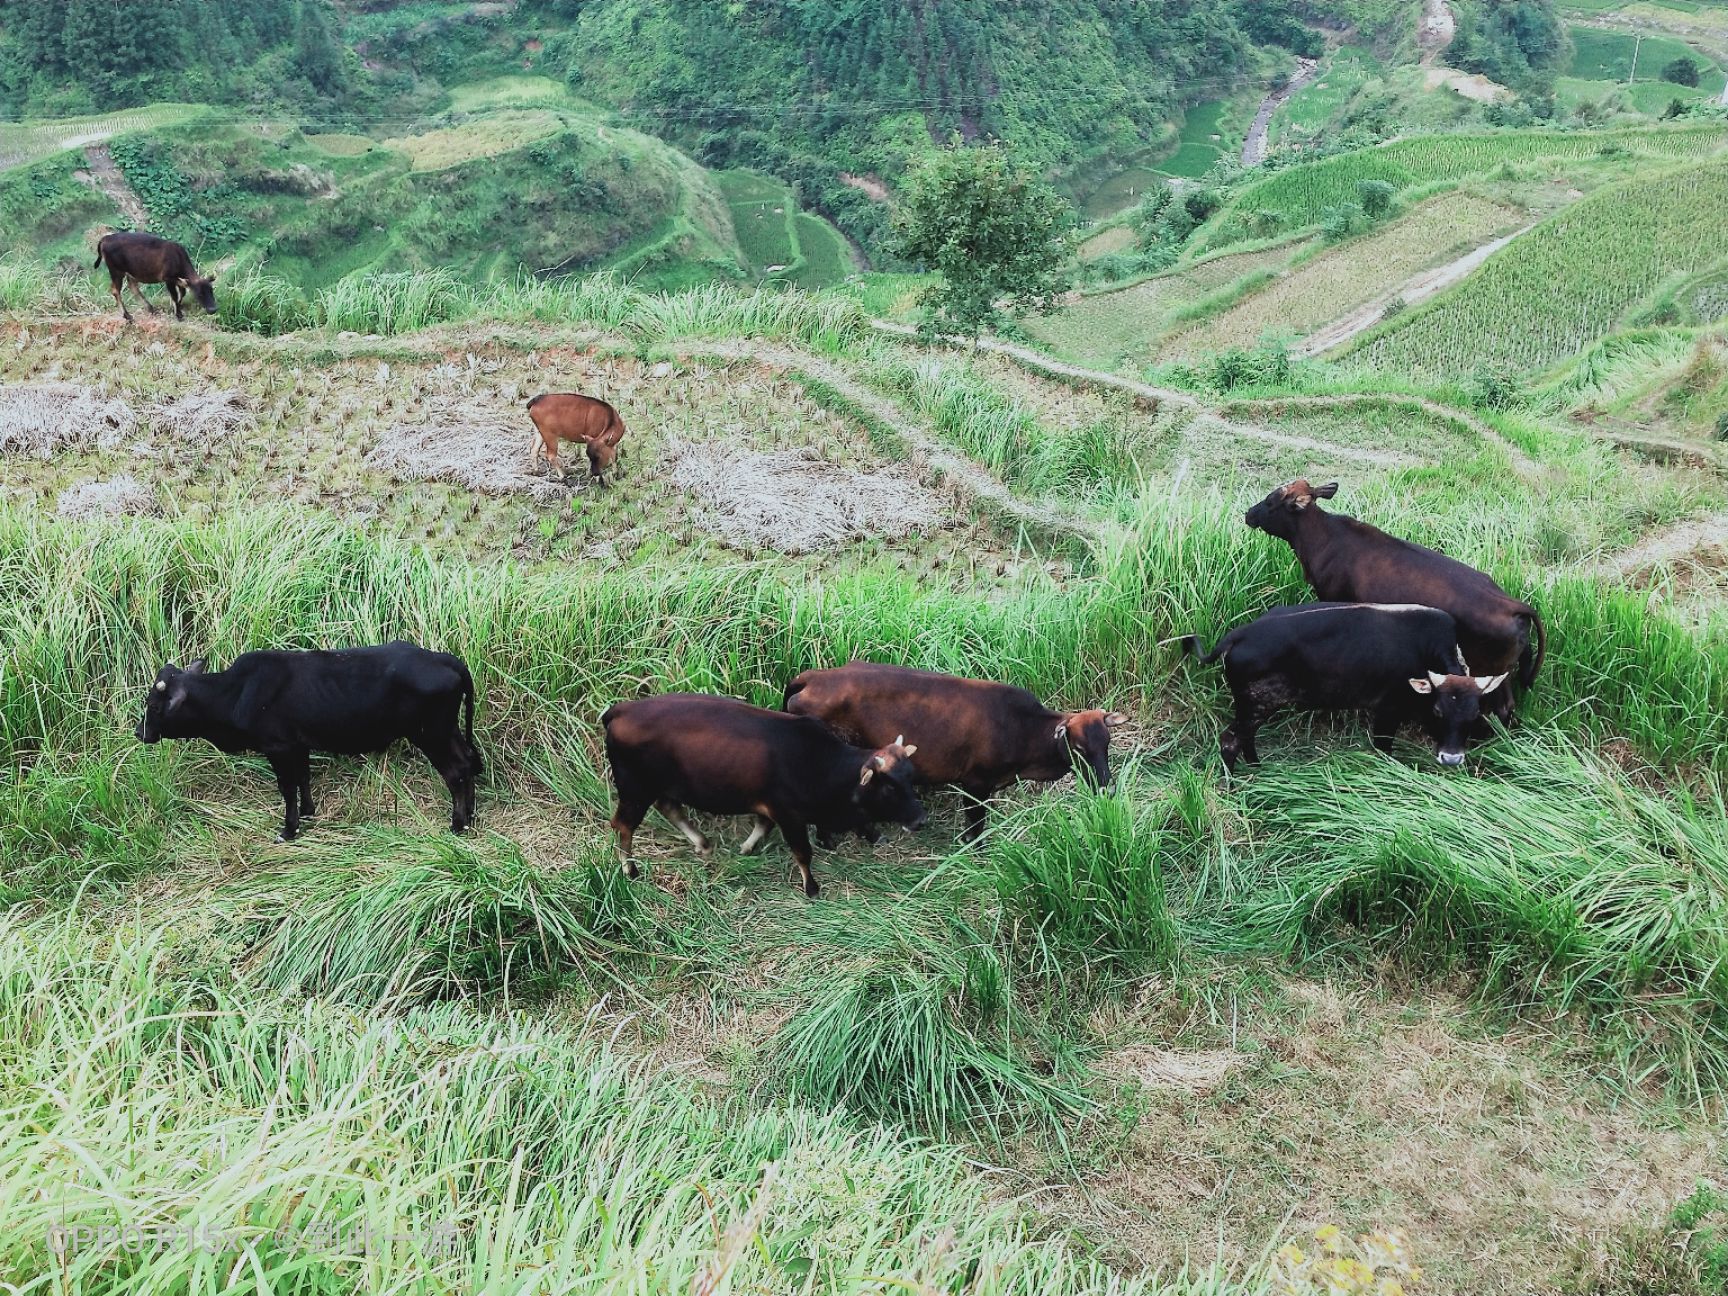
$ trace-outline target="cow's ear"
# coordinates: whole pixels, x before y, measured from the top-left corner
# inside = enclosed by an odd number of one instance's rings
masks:
[[[1491,693],[1505,681],[1508,673],[1503,673],[1492,677],[1480,676],[1475,677],[1475,681],[1480,691],[1484,694]]]
[[[918,749],[917,745],[909,745],[904,747],[904,756],[909,758],[915,755]]]
[[[863,786],[870,783],[875,772],[872,764],[867,763],[862,770],[859,785]]]
[[[1067,736],[1068,724],[1064,722],[1058,726],[1054,732],[1053,739],[1056,741],[1061,741]]]
[[[207,658],[200,657],[191,661],[185,669],[183,673],[188,674],[201,674],[206,670],[207,664]]]
[[[1123,713],[1114,711],[1107,714],[1105,718],[1105,722],[1107,726],[1113,728],[1125,725],[1129,722],[1129,717]]]
[[[1413,690],[1420,694],[1430,694],[1433,690],[1433,686],[1430,681],[1424,678],[1413,678],[1408,678],[1408,683]]]
[[[1313,489],[1313,496],[1322,499],[1329,499],[1335,496],[1339,488],[1339,482],[1334,481],[1322,485]]]

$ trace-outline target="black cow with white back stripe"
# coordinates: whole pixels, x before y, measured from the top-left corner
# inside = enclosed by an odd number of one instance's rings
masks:
[[[1471,731],[1481,719],[1485,699],[1504,686],[1507,675],[1473,676],[1458,649],[1458,627],[1449,613],[1421,605],[1321,602],[1275,608],[1248,624],[1230,631],[1210,652],[1204,652],[1196,635],[1183,636],[1182,646],[1207,663],[1221,658],[1234,703],[1234,723],[1221,734],[1220,749],[1227,767],[1233,771],[1238,757],[1257,764],[1256,731],[1271,714],[1286,708],[1321,711],[1364,710],[1371,713],[1373,742],[1386,751],[1400,726],[1418,722],[1430,733],[1441,765],[1461,766]]]

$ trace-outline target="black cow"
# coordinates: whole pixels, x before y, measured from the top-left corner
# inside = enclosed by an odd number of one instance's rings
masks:
[[[1419,604],[1444,610],[1457,621],[1459,649],[1472,668],[1496,674],[1519,668],[1519,686],[1529,689],[1545,656],[1545,626],[1534,606],[1508,596],[1488,575],[1436,551],[1393,536],[1349,516],[1324,512],[1316,501],[1333,497],[1339,487],[1336,481],[1316,487],[1301,478],[1276,489],[1244,515],[1246,524],[1289,542],[1315,594],[1322,600]],[[1491,709],[1503,719],[1510,719],[1513,705],[1511,688],[1496,696]]]
[[[126,321],[132,320],[121,297],[122,285],[129,279],[134,293],[152,314],[157,310],[142,293],[142,284],[163,284],[174,304],[176,320],[183,319],[182,301],[189,292],[207,313],[218,310],[213,289],[214,276],[199,276],[185,248],[179,244],[144,232],[118,232],[105,235],[98,242],[93,268],[100,267],[106,260],[111,276],[111,291]]]
[[[1258,764],[1255,736],[1259,726],[1273,711],[1290,706],[1310,710],[1366,710],[1372,712],[1373,742],[1386,751],[1401,723],[1422,720],[1433,738],[1441,765],[1462,765],[1470,731],[1480,717],[1483,699],[1504,684],[1507,675],[1471,676],[1457,649],[1457,623],[1444,611],[1417,605],[1354,604],[1333,602],[1279,607],[1228,633],[1210,652],[1203,652],[1196,635],[1180,641],[1204,663],[1223,658],[1226,679],[1233,694],[1235,718],[1219,739],[1225,766],[1233,771],[1238,756]]]
[[[612,825],[617,833],[627,876],[637,876],[632,837],[651,806],[658,808],[705,857],[712,845],[686,818],[683,808],[728,815],[755,814],[757,824],[741,849],[749,855],[778,824],[799,866],[805,894],[815,898],[820,888],[811,870],[810,825],[826,836],[851,831],[874,838],[874,823],[896,823],[914,831],[925,823],[925,811],[913,790],[912,747],[897,741],[874,750],[845,743],[817,720],[763,709],[733,699],[702,694],[669,694],[613,704],[602,716],[606,749],[619,799]]]
[[[453,798],[452,831],[461,832],[474,820],[476,779],[485,768],[473,740],[474,686],[462,659],[397,640],[389,644],[332,651],[254,651],[240,655],[226,671],[207,672],[202,658],[183,670],[168,663],[152,685],[136,735],[141,742],[203,738],[225,752],[258,751],[269,760],[286,807],[280,841],[296,838],[301,817],[314,815],[309,778],[309,753],[357,754],[381,751],[403,738],[421,750],[443,778]]]

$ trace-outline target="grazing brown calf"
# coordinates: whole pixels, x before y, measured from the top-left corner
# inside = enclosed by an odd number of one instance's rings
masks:
[[[636,877],[633,836],[651,806],[658,808],[705,858],[712,845],[685,816],[684,807],[725,815],[754,814],[757,823],[741,851],[750,855],[778,825],[800,868],[806,896],[818,896],[808,829],[813,824],[823,836],[852,831],[876,841],[875,823],[897,823],[912,831],[925,823],[925,812],[914,791],[911,760],[916,748],[893,741],[873,750],[846,744],[818,721],[766,710],[729,698],[699,694],[667,694],[614,704],[602,715],[606,751],[619,798],[613,820],[628,877]]]
[[[919,783],[958,786],[967,798],[965,840],[973,840],[983,831],[988,796],[1020,779],[1054,782],[1079,766],[1098,787],[1107,786],[1111,777],[1108,759],[1111,729],[1127,722],[1125,715],[1095,709],[1072,713],[1051,712],[1030,691],[999,683],[967,679],[898,666],[855,661],[843,667],[802,672],[787,686],[783,704],[786,712],[818,718],[846,740],[868,746],[882,745],[895,735],[903,735],[917,748],[914,766]]]
[[[111,291],[126,321],[132,320],[121,297],[123,284],[129,280],[135,294],[152,314],[157,310],[142,293],[143,284],[163,284],[173,302],[177,321],[183,318],[182,301],[189,292],[205,311],[213,313],[217,308],[213,287],[214,276],[199,276],[185,248],[180,244],[143,232],[117,232],[105,235],[98,241],[93,269],[106,262],[111,276]]]
[[[1489,576],[1439,552],[1390,535],[1350,516],[1324,512],[1316,501],[1334,497],[1338,483],[1314,486],[1302,478],[1277,488],[1245,513],[1245,524],[1289,543],[1308,581],[1321,600],[1358,603],[1415,604],[1441,609],[1457,621],[1457,643],[1471,672],[1492,676],[1516,671],[1520,687],[1530,688],[1545,656],[1545,626],[1536,608],[1505,593]],[[1489,709],[1508,722],[1514,709],[1511,687],[1493,694]]]
[[[562,440],[582,443],[586,450],[591,475],[601,487],[605,486],[605,473],[610,470],[617,457],[617,448],[625,432],[625,426],[616,408],[606,402],[577,393],[543,393],[530,399],[527,408],[539,435],[531,450],[531,467],[544,453],[551,471],[564,475],[558,456],[558,443]]]

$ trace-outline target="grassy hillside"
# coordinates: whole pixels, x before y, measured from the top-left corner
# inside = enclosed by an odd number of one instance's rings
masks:
[[[1453,290],[1393,320],[1355,347],[1350,358],[1378,369],[1438,375],[1466,373],[1481,363],[1498,363],[1523,371],[1546,369],[1611,332],[1667,278],[1701,271],[1721,260],[1721,249],[1698,237],[1698,230],[1728,219],[1728,164],[1713,163],[1610,189],[1575,204],[1491,258],[1479,272]]]

